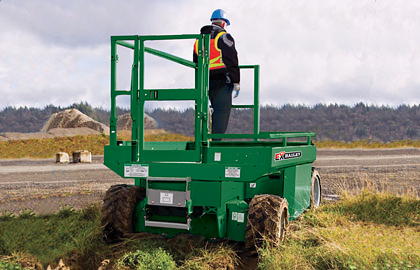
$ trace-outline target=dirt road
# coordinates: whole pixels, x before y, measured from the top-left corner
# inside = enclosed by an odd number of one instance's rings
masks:
[[[104,166],[102,156],[94,156],[92,164],[56,164],[54,159],[30,160],[26,159],[20,160],[0,160],[0,211],[10,211],[17,213],[25,209],[33,209],[34,213],[43,214],[55,212],[61,207],[70,206],[80,208],[93,203],[100,203],[104,193],[111,185],[121,183],[133,184],[133,179],[123,179]],[[388,149],[364,150],[360,149],[348,150],[337,150],[319,149],[317,159],[314,165],[321,174],[323,188],[322,193],[326,200],[336,199],[341,190],[357,191],[366,185],[381,190],[386,190],[396,193],[413,192],[420,196],[420,149],[414,148],[406,148],[404,149]]]

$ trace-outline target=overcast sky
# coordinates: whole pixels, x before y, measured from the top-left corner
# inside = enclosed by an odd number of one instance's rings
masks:
[[[246,1],[190,0],[113,0],[68,1],[56,0],[0,0],[0,109],[6,106],[31,106],[42,107],[48,104],[65,106],[81,101],[108,109],[110,102],[110,35],[184,34],[197,33],[202,26],[210,23],[209,19],[214,9],[221,8],[226,11],[231,24],[227,29],[235,39],[240,64],[259,64],[261,69],[260,84],[260,100],[262,104],[282,105],[286,103],[312,105],[319,103],[333,103],[353,105],[359,102],[378,105],[420,104],[420,0],[274,0],[270,1],[250,0]],[[147,87],[189,87],[193,85],[193,73],[187,68],[180,68],[150,55],[146,65]],[[150,45],[181,57],[192,59],[192,40],[175,43],[154,43]],[[118,51],[120,58],[118,87],[123,90],[129,87],[131,56],[127,48]],[[241,95],[234,101],[238,104],[252,103],[252,72],[242,72]],[[123,107],[128,104],[125,99],[119,99],[118,104]]]

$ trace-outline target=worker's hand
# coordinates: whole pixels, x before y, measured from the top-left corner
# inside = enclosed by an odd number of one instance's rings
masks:
[[[238,97],[240,90],[240,84],[238,83],[234,83],[233,91],[235,91],[235,93],[234,98]]]

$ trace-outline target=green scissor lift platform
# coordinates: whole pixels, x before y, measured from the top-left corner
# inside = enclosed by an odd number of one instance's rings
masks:
[[[210,134],[210,124],[208,89],[209,81],[209,55],[210,39],[209,35],[192,34],[188,35],[111,36],[111,98],[110,143],[105,148],[104,164],[120,176],[135,179],[132,186],[120,185],[112,186],[106,193],[102,210],[102,221],[104,236],[107,241],[113,241],[134,232],[149,232],[171,237],[181,232],[202,235],[208,238],[228,238],[238,241],[245,241],[250,250],[264,236],[279,240],[283,237],[288,221],[296,218],[310,206],[318,206],[320,202],[320,177],[312,165],[316,158],[316,148],[312,142],[313,132],[260,132],[259,83],[259,65],[240,66],[241,69],[253,69],[254,79],[254,99],[252,105],[233,105],[232,108],[247,108],[253,110],[254,122],[252,134]],[[193,101],[195,105],[194,140],[182,142],[145,142],[144,129],[145,101],[176,101],[180,100]],[[195,73],[195,87],[190,89],[145,89],[145,53],[151,54],[193,69]],[[198,64],[188,60],[144,46],[146,41],[180,40],[198,40]],[[116,97],[123,95],[130,96],[130,112],[132,120],[132,141],[118,141],[117,134]],[[117,50],[119,46],[132,49],[131,90],[117,90],[117,69],[118,59]],[[222,141],[211,141],[215,138],[222,138]],[[270,220],[260,217],[271,216]]]

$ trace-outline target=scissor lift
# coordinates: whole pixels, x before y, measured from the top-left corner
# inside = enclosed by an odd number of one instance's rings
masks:
[[[210,120],[208,91],[209,79],[209,57],[210,35],[111,36],[111,98],[110,143],[105,148],[104,164],[120,176],[134,179],[134,186],[112,186],[105,196],[102,221],[105,240],[112,241],[134,232],[150,232],[170,237],[182,232],[202,235],[208,238],[228,238],[238,241],[244,241],[250,251],[264,235],[278,241],[283,237],[288,221],[296,218],[310,206],[318,206],[321,198],[320,177],[312,165],[316,158],[316,148],[312,142],[313,132],[260,132],[259,84],[259,65],[240,66],[241,69],[253,69],[254,79],[254,99],[252,105],[233,105],[232,108],[247,108],[253,110],[254,121],[252,134],[210,134],[209,129]],[[144,121],[145,101],[177,101],[182,100],[194,101],[195,106],[194,141],[174,142],[145,142]],[[154,55],[193,69],[195,73],[195,87],[190,89],[145,89],[145,53]],[[146,41],[179,40],[183,39],[198,40],[198,64],[188,60],[144,46]],[[122,95],[130,96],[130,113],[133,121],[131,141],[117,141],[116,97]],[[116,85],[117,49],[118,45],[134,50],[130,90],[117,90]],[[222,141],[211,141],[215,138],[222,138]],[[263,217],[271,215],[271,221]]]

